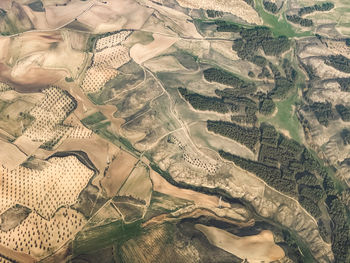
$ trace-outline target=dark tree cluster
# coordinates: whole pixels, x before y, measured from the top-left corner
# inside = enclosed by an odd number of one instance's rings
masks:
[[[301,195],[298,199],[299,202],[312,216],[316,218],[320,217],[322,214],[322,213],[318,205],[313,201],[315,199],[307,197]]]
[[[313,21],[310,19],[303,18],[298,15],[286,15],[287,20],[295,24],[298,24],[304,27],[309,27],[313,26]]]
[[[238,56],[243,59],[250,59],[255,56],[257,51],[261,48],[266,55],[277,56],[286,51],[290,49],[290,42],[287,37],[284,36],[274,37],[271,30],[268,27],[258,26],[253,28],[240,28],[240,34],[241,38],[235,40],[232,48],[236,51]]]
[[[267,65],[267,60],[266,58],[259,55],[255,55],[255,56],[248,58],[249,61],[257,65],[257,66],[264,67]]]
[[[328,196],[326,200],[327,205],[329,209],[328,211],[333,222],[332,227],[332,250],[334,254],[335,258],[335,262],[350,262],[350,230],[349,223],[347,217],[347,213],[346,209],[343,204],[338,198],[337,196]]]
[[[223,12],[222,11],[210,10],[206,10],[207,14],[208,17],[211,18],[221,17],[223,16]]]
[[[221,98],[204,96],[196,93],[192,93],[187,90],[186,88],[180,88],[182,87],[178,88],[178,89],[183,98],[191,104],[193,108],[204,111],[206,110],[210,111],[214,111],[220,113],[227,113],[237,111],[238,107],[236,105],[226,102],[224,102]]]
[[[334,183],[327,171],[313,156],[305,147],[292,140],[286,139],[280,134],[277,133],[273,126],[264,123],[260,126],[261,140],[261,147],[268,147],[276,149],[275,151],[270,150],[266,151],[264,150],[259,152],[259,158],[258,162],[246,159],[221,150],[219,152],[221,157],[233,162],[243,169],[255,174],[271,186],[289,195],[298,197],[299,203],[314,217],[318,219],[321,236],[326,237],[331,233],[332,243],[332,251],[334,252],[335,262],[350,262],[350,231],[346,208],[336,195],[337,191]],[[332,232],[328,233],[321,218],[323,218],[321,210],[319,206],[325,199],[331,220]],[[315,175],[317,173],[323,180],[322,185]],[[283,147],[286,152],[281,152],[278,148]],[[268,158],[260,156],[262,154],[267,154]],[[290,164],[286,165],[287,161]]]
[[[349,145],[350,143],[350,130],[346,129],[344,129],[341,131],[341,135],[340,133],[342,140],[343,138],[344,145]]]
[[[273,77],[271,76],[270,72],[266,66],[264,67],[263,67],[261,71],[258,75],[258,78],[262,79],[263,78],[267,78],[269,79]]]
[[[230,122],[220,121],[214,121],[208,120],[207,123],[207,128],[208,130],[234,140],[244,145],[253,151],[254,151],[257,143],[259,141],[260,133],[259,129],[255,127],[251,128],[242,127],[242,126]]]
[[[273,126],[266,123],[262,123],[260,126],[261,138],[260,137],[261,145],[266,145],[274,147],[276,147],[278,142],[278,138],[279,136],[276,130]]]
[[[254,7],[254,0],[244,0],[247,4],[253,7]]]
[[[350,92],[350,78],[339,78],[335,79],[338,83],[340,86],[341,91],[343,91]]]
[[[215,23],[217,26],[216,30],[219,32],[240,32],[241,27],[235,24],[220,20],[216,20]]]
[[[350,120],[350,108],[345,106],[341,104],[336,105],[335,107],[337,111],[341,117],[342,120],[346,122],[349,122]]]
[[[297,72],[294,68],[291,63],[288,59],[283,59],[283,62],[282,67],[286,77],[286,79],[292,82],[295,82],[297,78]]]
[[[267,115],[271,115],[275,110],[276,106],[272,99],[268,97],[265,97],[261,99],[259,105],[259,112],[262,114]]]
[[[314,103],[310,105],[310,108],[314,113],[317,119],[320,124],[327,127],[329,123],[329,119],[330,120],[334,119],[334,115],[332,109],[332,104],[329,102],[324,103],[320,102],[314,102]]]
[[[278,8],[276,4],[272,2],[268,1],[264,0],[266,1],[263,1],[263,3],[265,10],[266,10],[274,14],[276,14],[278,12]]]
[[[303,15],[312,13],[316,11],[328,11],[334,8],[334,4],[330,2],[326,2],[321,4],[316,4],[312,6],[307,6],[299,9],[298,14],[299,16],[303,16]]]
[[[281,191],[290,195],[295,196],[296,190],[296,185],[294,181],[282,178],[281,172],[278,168],[266,165],[262,163],[246,159],[221,150],[219,153],[222,158],[226,159],[235,163],[235,164],[243,169],[255,174],[271,186]]]
[[[328,65],[333,67],[338,70],[346,73],[350,73],[350,59],[349,59],[342,55],[332,55],[327,57],[326,58],[325,63]]]
[[[210,68],[203,71],[204,77],[208,82],[215,82],[233,87],[239,89],[243,88],[244,89],[249,89],[249,88],[256,90],[256,87],[254,83],[247,82],[238,77],[232,73],[218,68]]]
[[[278,68],[270,62],[269,61],[269,66],[273,74],[275,82],[275,85],[273,89],[269,92],[268,96],[272,98],[280,99],[284,99],[292,88],[294,87],[294,82],[297,76],[296,77],[296,72],[292,66],[288,67],[288,63],[290,61],[284,63],[284,68],[285,74],[287,77],[282,76],[282,75]]]

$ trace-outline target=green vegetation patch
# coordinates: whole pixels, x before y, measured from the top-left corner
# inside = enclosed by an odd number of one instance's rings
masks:
[[[85,125],[90,126],[98,123],[107,119],[103,114],[104,113],[99,112],[95,112],[97,113],[94,113],[87,117],[82,120],[82,123]]]
[[[129,224],[124,224],[123,221],[117,221],[109,224],[103,225],[80,231],[76,236],[73,242],[73,255],[77,255],[89,253],[106,247],[110,245],[115,244],[119,246],[128,240],[135,237],[139,236],[142,232],[141,221],[137,221],[133,223]]]
[[[38,12],[45,12],[45,9],[43,5],[42,1],[38,0],[29,4],[28,5],[33,11]]]
[[[291,24],[287,22],[287,21],[283,15],[281,19],[273,14],[266,12],[263,6],[263,0],[256,0],[256,9],[259,14],[259,16],[263,19],[264,23],[265,24],[271,27],[271,31],[273,32],[275,36],[299,37],[312,35],[312,33],[310,32],[296,32]]]

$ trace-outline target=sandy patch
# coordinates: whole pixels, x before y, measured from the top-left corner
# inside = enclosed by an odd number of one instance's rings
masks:
[[[24,253],[14,251],[0,244],[0,254],[5,257],[20,263],[33,263],[37,261],[29,255]],[[2,260],[1,256],[0,258],[0,262]],[[7,262],[11,262],[13,261],[9,261]]]
[[[112,162],[109,168],[105,177],[101,180],[101,184],[103,188],[104,188],[106,192],[108,197],[112,197],[116,195],[118,191],[128,177],[133,168],[137,161],[137,159],[131,155],[123,151],[120,151],[116,158]]]
[[[7,10],[11,8],[12,0],[1,0],[0,3],[0,8],[3,8],[1,9]]]
[[[261,25],[262,22],[257,12],[252,7],[242,0],[178,0],[177,2],[184,7],[198,9],[208,9],[226,12],[230,13],[246,21],[246,22]]]
[[[224,230],[214,227],[207,226],[200,224],[196,224],[195,227],[199,230],[206,236],[210,243],[228,252],[233,254],[242,259],[247,259],[249,263],[254,263],[269,262],[281,259],[285,256],[283,249],[274,243],[273,235],[271,231],[265,230],[261,232],[257,235],[241,237],[232,234]]]
[[[40,146],[43,143],[41,142],[33,141],[28,137],[24,135],[23,135],[19,137],[18,137],[14,143],[22,152],[26,153],[27,156],[31,156]]]
[[[150,176],[153,183],[153,190],[162,193],[176,197],[192,201],[199,206],[204,207],[219,207],[219,198],[215,196],[212,196],[193,191],[192,190],[182,189],[172,185],[168,182],[156,172],[150,169]],[[230,207],[230,204],[223,201],[221,203],[221,207]]]
[[[71,22],[76,18],[87,10],[93,5],[95,1],[88,1],[72,0],[67,3],[67,5],[62,5],[58,6],[54,5],[50,6],[45,6],[46,12],[46,17],[48,24],[52,30],[63,26]]]
[[[0,61],[1,61],[5,60],[8,54],[8,50],[10,43],[10,38],[6,37],[0,37]]]
[[[198,32],[195,25],[192,21],[192,17],[188,16],[180,11],[161,5],[156,4],[152,1],[146,0],[139,0],[143,4],[154,9],[158,11],[154,13],[154,17],[162,21],[160,26],[157,21],[152,20],[151,23],[147,23],[143,29],[144,30],[148,30],[151,32],[162,32],[168,34],[167,30],[163,30],[169,28],[170,34],[175,33],[179,35],[191,38],[197,38],[201,39],[202,37]],[[156,22],[155,24],[152,22]]]
[[[15,169],[17,167],[27,159],[27,156],[17,148],[17,147],[10,143],[0,140],[0,150],[1,148],[0,155],[0,164],[5,167],[11,170]]]
[[[148,61],[143,64],[153,72],[163,72],[168,71],[173,72],[171,71],[188,70],[180,64],[177,59],[176,59],[172,56],[161,56]]]
[[[164,51],[173,45],[178,39],[173,37],[170,37],[158,34],[153,34],[153,36],[154,40],[149,44],[145,45],[139,44],[140,43],[134,45],[130,50],[130,55],[134,60],[136,63],[141,64],[146,61],[161,54]]]
[[[112,1],[104,1],[98,2],[91,8],[86,12],[78,17],[78,21],[94,29],[94,33],[101,33],[111,31],[115,31],[123,29],[140,29],[147,20],[154,10],[139,5],[136,1],[132,0],[114,0]]]

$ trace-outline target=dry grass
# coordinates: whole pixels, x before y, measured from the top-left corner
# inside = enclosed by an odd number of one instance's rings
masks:
[[[233,254],[242,259],[246,259],[252,263],[269,262],[282,259],[285,255],[283,249],[274,243],[273,235],[271,231],[265,230],[256,235],[240,237],[232,234],[224,230],[214,227],[207,226],[199,224],[196,224],[195,227],[199,230],[206,236],[210,243],[228,252]]]
[[[116,158],[112,162],[108,169],[105,177],[101,180],[101,184],[103,188],[104,188],[106,192],[108,197],[112,197],[116,195],[126,179],[127,179],[129,175],[137,161],[137,159],[131,155],[123,151],[120,151]]]

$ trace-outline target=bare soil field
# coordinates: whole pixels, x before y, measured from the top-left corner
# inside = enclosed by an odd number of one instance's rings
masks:
[[[239,237],[221,229],[214,227],[198,224],[194,226],[203,233],[208,239],[210,243],[223,249],[239,257],[240,258],[245,259],[252,263],[269,262],[282,259],[285,255],[283,249],[274,243],[273,235],[271,231],[265,230],[256,235],[251,236]]]
[[[10,143],[0,140],[0,149],[1,147],[0,156],[0,164],[6,167],[10,170],[12,170],[16,168],[23,162],[27,159],[27,156],[14,145]]]
[[[149,44],[145,45],[139,44],[140,43],[134,45],[130,50],[130,54],[131,58],[133,58],[136,63],[141,64],[146,61],[161,54],[164,51],[173,45],[178,39],[158,34],[153,34],[153,36],[154,40]]]
[[[136,0],[115,0],[113,1],[109,1],[99,2],[95,1],[95,5],[87,11],[79,16],[77,20],[83,24],[86,25],[92,29],[94,33],[102,33],[110,31],[115,31],[123,29],[140,29],[145,22],[149,17],[152,13],[154,11],[138,4]]]
[[[35,263],[36,261],[33,257],[27,254],[21,252],[17,252],[4,246],[0,244],[0,253],[1,255],[16,261],[16,262],[23,263]],[[14,261],[4,261],[6,263],[8,262],[9,263]],[[0,262],[2,259],[3,258],[0,258]]]
[[[105,177],[101,180],[101,184],[103,188],[104,188],[106,192],[108,197],[112,197],[116,195],[126,179],[127,179],[129,175],[137,161],[137,159],[131,155],[123,151],[120,151],[117,156],[112,162],[108,169]]]
[[[18,90],[29,92],[31,87],[35,92],[46,86],[57,82],[64,77],[67,76],[76,78],[80,72],[87,60],[86,55],[83,51],[72,49],[75,39],[70,39],[68,34],[57,32],[31,32],[24,33],[8,41],[5,37],[1,39],[1,45],[7,54],[1,54],[0,67],[0,80],[10,83],[13,83]],[[66,61],[73,61],[67,64]]]

